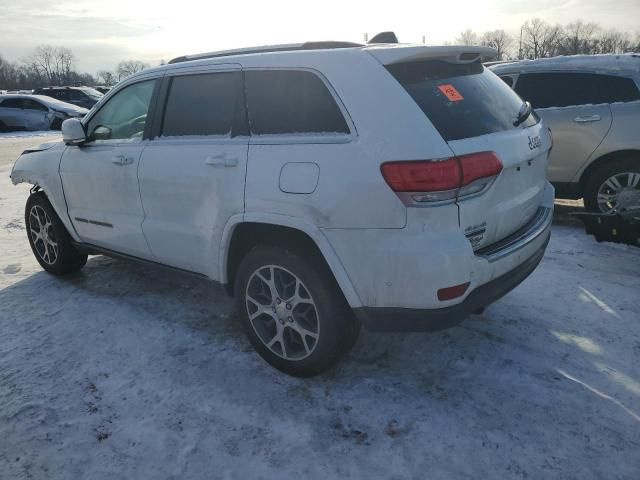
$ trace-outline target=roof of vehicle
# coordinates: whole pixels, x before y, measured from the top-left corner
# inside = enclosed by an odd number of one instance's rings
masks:
[[[591,71],[612,73],[613,72],[636,75],[640,73],[640,54],[632,53],[627,54],[607,54],[562,56],[547,58],[541,58],[533,60],[525,60],[503,63],[489,66],[496,74],[504,73],[531,72],[556,71]]]
[[[18,98],[19,99],[35,99],[48,106],[54,107],[71,109],[78,110],[88,110],[70,103],[61,101],[57,99],[44,95],[22,94],[2,94],[0,97],[0,101],[11,98],[12,99]]]
[[[299,51],[320,50],[359,47],[365,46],[358,43],[334,41],[320,41],[316,42],[312,42],[272,45],[234,49],[218,51],[182,56],[171,59],[167,64],[172,64],[195,60],[251,54]]]
[[[80,86],[48,86],[46,87],[40,87],[35,89],[36,91],[43,90],[56,90],[75,89],[79,89],[90,88],[92,87]]]
[[[384,43],[365,45],[351,42],[323,41],[244,48],[182,56],[173,59],[166,65],[143,71],[148,72],[173,66],[184,63],[195,62],[220,58],[227,62],[239,61],[247,56],[264,55],[281,55],[294,56],[301,59],[316,55],[337,54],[359,51],[370,54],[386,65],[396,63],[438,58],[461,63],[468,63],[481,59],[486,60],[495,58],[497,54],[496,50],[488,47],[472,46],[428,46],[420,44]]]

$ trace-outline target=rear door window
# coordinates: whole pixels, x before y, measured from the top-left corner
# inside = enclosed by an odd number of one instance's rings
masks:
[[[219,72],[221,73],[201,74],[175,77],[171,79],[161,132],[161,136],[229,136],[231,132],[237,103],[237,85],[241,84],[237,72]]]
[[[563,107],[607,103],[599,85],[599,76],[591,73],[578,73],[550,72],[548,73],[526,73],[519,76],[515,89],[520,96],[531,103],[535,108]]]
[[[48,108],[38,102],[31,99],[24,99],[23,102],[23,108],[31,110],[48,111]]]
[[[396,64],[385,67],[405,89],[429,119],[444,139],[449,141],[478,136],[518,128],[528,127],[537,123],[538,119],[534,113],[517,128],[513,124],[524,101],[502,80],[479,62],[468,64],[456,64],[438,60],[431,60]]]
[[[245,78],[251,133],[255,135],[297,134],[350,133],[349,127],[339,107],[324,82],[314,73],[307,71],[285,70],[250,70],[245,72]]]

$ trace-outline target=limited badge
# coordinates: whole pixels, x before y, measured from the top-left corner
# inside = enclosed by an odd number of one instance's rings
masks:
[[[464,100],[464,98],[457,90],[453,85],[449,84],[444,84],[442,85],[438,85],[438,89],[446,96],[449,101],[454,102]]]

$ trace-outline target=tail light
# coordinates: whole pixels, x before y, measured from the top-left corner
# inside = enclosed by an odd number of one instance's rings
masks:
[[[501,162],[494,152],[481,152],[439,160],[401,161],[383,163],[381,167],[382,175],[389,186],[403,201],[408,206],[428,206],[450,202],[483,192],[490,186],[501,171],[503,167]]]

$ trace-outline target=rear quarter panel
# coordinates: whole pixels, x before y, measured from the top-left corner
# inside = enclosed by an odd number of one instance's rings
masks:
[[[376,59],[363,51],[345,51],[322,55],[316,54],[303,57],[282,55],[271,57],[264,55],[243,59],[243,68],[285,68],[310,70],[320,76],[330,88],[351,127],[351,135],[340,138],[313,137],[285,139],[276,136],[252,137],[250,144],[245,199],[247,212],[268,213],[273,212],[300,218],[324,228],[403,228],[406,223],[406,209],[384,181],[379,166],[386,161],[449,157],[451,151],[422,112],[404,90]],[[317,186],[311,194],[284,193],[280,188],[280,174],[285,164],[293,162],[311,162],[319,167]]]

